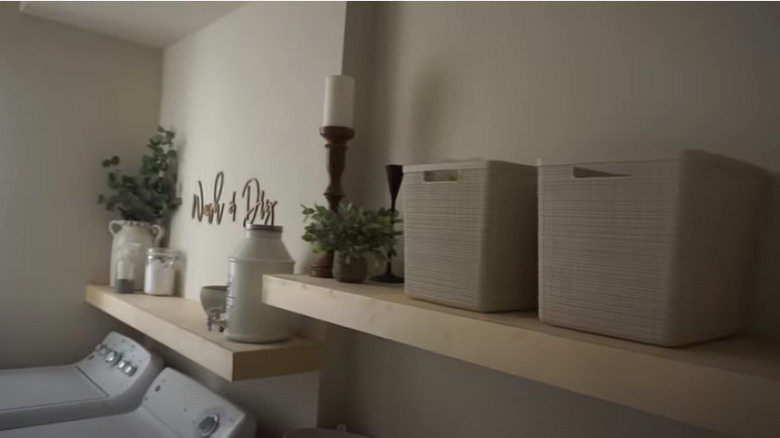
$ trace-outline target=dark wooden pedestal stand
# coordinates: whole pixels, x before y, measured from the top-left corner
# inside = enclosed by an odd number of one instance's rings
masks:
[[[346,158],[347,142],[354,137],[354,130],[350,128],[334,126],[326,126],[320,128],[320,134],[326,141],[327,154],[326,163],[329,176],[329,183],[324,194],[332,211],[338,211],[339,204],[344,195],[343,189],[341,183],[341,179],[346,163]],[[313,265],[310,273],[312,277],[328,278],[332,278],[333,259],[334,255],[331,250],[321,256]]]

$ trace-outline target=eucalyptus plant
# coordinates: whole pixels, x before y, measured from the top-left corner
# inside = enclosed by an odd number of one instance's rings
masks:
[[[308,222],[304,229],[303,240],[312,244],[315,252],[337,251],[345,255],[348,259],[373,255],[376,261],[384,261],[391,257],[395,256],[395,247],[396,237],[402,233],[395,230],[395,224],[400,222],[397,212],[383,208],[374,210],[357,207],[352,204],[340,205],[337,213],[323,206],[316,204],[312,207],[303,206],[304,221]]]
[[[123,173],[120,167],[120,159],[117,155],[102,161],[102,166],[107,169],[107,182],[111,194],[99,196],[97,202],[105,206],[107,211],[118,211],[123,219],[137,221],[156,222],[166,218],[182,203],[176,192],[177,182],[178,154],[174,142],[175,132],[159,127],[157,134],[150,138],[147,147],[150,151],[142,157],[141,165],[137,175],[130,175]]]

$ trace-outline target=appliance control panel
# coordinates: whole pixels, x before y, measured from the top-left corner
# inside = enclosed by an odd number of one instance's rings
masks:
[[[143,400],[142,407],[172,430],[179,436],[210,438],[242,438],[255,437],[255,423],[252,417],[242,411],[223,398],[186,376],[169,368],[165,368],[151,385]]]
[[[110,396],[123,393],[136,385],[143,385],[145,390],[149,383],[162,367],[160,359],[133,340],[115,332],[110,332],[94,349],[89,355],[77,364],[78,368]]]

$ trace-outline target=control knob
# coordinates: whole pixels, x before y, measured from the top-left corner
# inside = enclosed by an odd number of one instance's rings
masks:
[[[105,362],[111,366],[112,366],[116,365],[119,361],[123,355],[119,352],[115,351],[110,351],[106,357]]]
[[[207,416],[200,421],[198,425],[198,430],[201,437],[206,438],[212,435],[217,429],[219,425],[219,417],[217,414],[213,414]]]

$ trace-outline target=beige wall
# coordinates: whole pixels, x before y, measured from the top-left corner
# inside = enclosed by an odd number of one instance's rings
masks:
[[[246,210],[241,194],[244,182],[256,176],[268,196],[279,201],[276,210],[276,224],[284,227],[283,239],[301,271],[309,255],[308,247],[300,238],[303,229],[301,203],[325,202],[321,194],[327,181],[324,142],[317,133],[321,120],[325,76],[341,72],[346,3],[257,3],[244,6],[165,50],[161,122],[182,133],[180,176],[184,205],[174,216],[171,225],[171,246],[183,250],[188,258],[182,291],[187,298],[197,299],[201,285],[226,283],[228,258],[244,236],[240,218]],[[220,170],[226,175],[222,201],[227,202],[236,190],[239,218],[235,223],[226,214],[221,225],[199,222],[191,217],[192,198],[200,179],[203,183],[207,201],[211,203],[215,176]]]
[[[375,205],[387,202],[383,163],[406,164],[479,157],[528,163],[612,160],[665,156],[682,148],[695,147],[730,155],[780,172],[780,8],[775,5],[743,4],[599,4],[471,3],[384,3],[378,6],[370,133],[361,167],[367,177],[361,199]],[[348,419],[355,428],[376,438],[464,437],[673,437],[712,436],[708,433],[610,404],[360,334],[355,346]],[[760,288],[751,325],[758,330],[780,335],[780,281],[776,267],[780,260],[780,197],[775,195],[773,225],[767,237]]]
[[[106,226],[111,216],[95,203],[98,193],[105,190],[105,174],[99,163],[104,158],[117,153],[130,162],[137,162],[148,137],[154,133],[158,119],[160,88],[161,53],[50,22],[20,15],[17,2],[0,3],[0,368],[63,363],[81,358],[116,323],[83,303],[84,285],[89,282],[106,283],[108,279],[110,236]]]
[[[628,408],[438,355],[366,335],[358,335],[352,366],[353,376],[349,399],[347,423],[353,431],[364,433],[373,438],[621,438],[714,438],[720,435]]]
[[[772,215],[765,239],[750,325],[756,330],[780,336],[780,275],[775,267],[780,263],[780,139],[780,32],[776,23],[780,15],[780,6],[773,4],[501,4],[469,3],[397,3],[379,6],[378,37],[372,95],[372,131],[363,168],[371,169],[362,198],[371,203],[385,202],[386,190],[381,165],[392,162],[406,164],[478,157],[534,164],[539,157],[546,163],[653,158],[668,156],[684,148],[698,148],[720,153],[762,166],[775,174]]]
[[[279,201],[276,211],[276,224],[284,227],[283,241],[297,262],[296,270],[301,271],[311,258],[307,245],[300,239],[303,228],[300,204],[323,203],[322,195],[326,181],[324,140],[319,137],[325,76],[341,73],[346,7],[344,2],[327,3],[254,3],[243,6],[165,50],[161,120],[182,134],[180,176],[184,206],[173,216],[170,246],[184,251],[187,257],[182,292],[186,298],[197,300],[201,286],[226,283],[227,260],[244,236],[240,217],[246,209],[240,191],[248,178],[257,177],[267,195]],[[176,364],[257,416],[261,436],[279,436],[284,430],[316,424],[317,419],[319,377],[317,372],[230,384],[170,353],[168,357]],[[199,222],[191,217],[192,198],[198,180],[203,181],[208,203],[212,200],[214,177],[220,170],[226,175],[222,201],[229,202],[233,191],[238,191],[239,219],[234,222],[226,216],[221,225]]]

